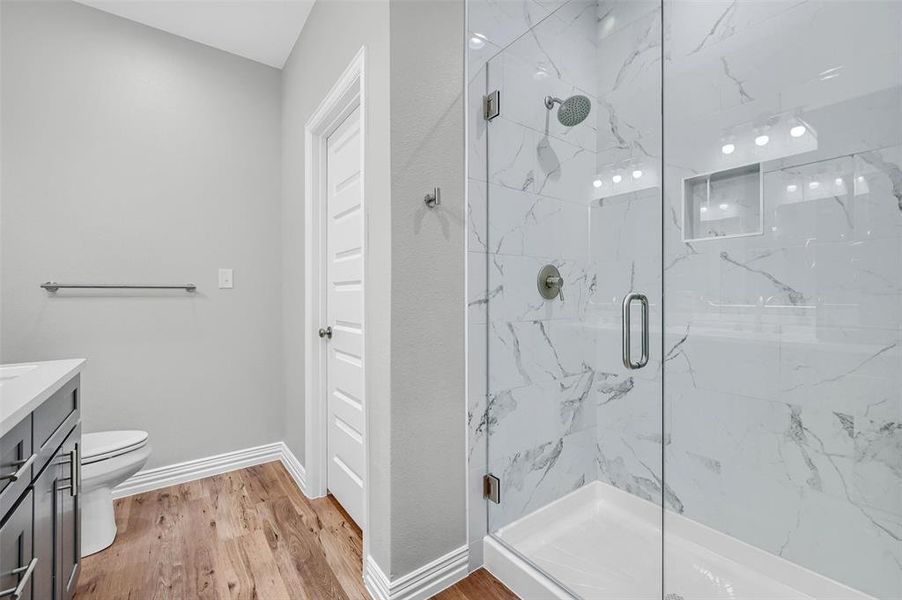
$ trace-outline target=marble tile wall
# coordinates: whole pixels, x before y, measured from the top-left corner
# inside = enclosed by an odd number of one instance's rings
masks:
[[[778,2],[665,2],[665,204],[675,218],[665,221],[665,417],[667,486],[674,498],[670,509],[879,598],[902,596],[902,268],[902,152],[902,46],[902,4],[890,2]],[[685,243],[681,242],[681,178],[731,166],[736,159],[721,152],[723,143],[733,143],[747,161],[763,161],[763,235]],[[815,149],[796,149],[784,130],[800,122],[816,137]],[[772,153],[780,135],[787,140],[780,157]],[[754,137],[769,135],[769,146],[755,148]]]

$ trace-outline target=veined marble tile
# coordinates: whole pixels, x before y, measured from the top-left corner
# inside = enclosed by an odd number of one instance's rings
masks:
[[[660,84],[661,44],[661,15],[659,11],[654,10],[645,13],[625,27],[611,33],[598,42],[597,46],[599,58],[595,74],[598,87],[596,92],[599,97],[607,97],[611,94],[632,87],[646,72],[657,73]]]
[[[479,34],[494,45],[503,48],[512,42],[548,15],[557,7],[556,3],[550,0],[539,1],[527,0],[467,0],[468,12],[468,28],[471,32]]]
[[[488,206],[490,227],[488,245],[491,253],[531,256],[553,259],[586,261],[589,255],[590,233],[588,219],[589,208],[582,204],[540,196],[530,193],[494,185],[489,188],[490,196]]]
[[[580,321],[572,320],[556,320],[552,321],[531,321],[517,322],[491,321],[489,332],[489,393],[561,379],[592,370],[591,353],[594,343],[591,334]]]
[[[488,317],[489,303],[501,290],[494,288],[487,288],[487,254],[480,252],[467,252],[467,287],[468,303],[467,320],[469,324],[475,324],[486,323]]]
[[[595,439],[593,430],[583,430],[509,456],[491,456],[489,464],[492,472],[501,477],[503,488],[501,505],[489,504],[489,517],[490,529],[494,530],[551,502],[595,479],[596,468],[593,453]]]
[[[678,385],[703,390],[748,396],[768,400],[778,397],[780,389],[779,381],[780,365],[780,340],[778,335],[752,337],[740,331],[731,334],[727,331],[721,330],[710,333],[695,326],[688,326],[684,334],[672,344],[665,344],[665,361],[667,372],[667,385]]]
[[[580,431],[595,429],[594,372],[588,371],[582,374],[553,381],[493,393],[489,399],[486,424],[489,434],[489,457],[509,456]]]
[[[581,0],[574,0],[565,4],[558,10],[504,49],[504,54],[515,58],[522,64],[536,71],[543,70],[552,78],[560,80],[594,95],[595,77],[595,37],[596,10],[595,4]]]
[[[491,127],[487,130],[488,148],[488,175],[490,183],[533,193],[535,189],[538,168],[536,158],[539,134],[531,129],[500,116],[492,120]]]
[[[797,525],[789,531],[780,552],[782,556],[816,572],[827,574],[838,581],[879,598],[895,598],[902,589],[902,546],[898,538],[902,525],[902,519],[897,515],[886,515],[873,511],[864,512],[851,503],[818,493],[806,493],[801,498],[797,513]]]
[[[487,202],[488,184],[484,181],[469,179],[467,183],[467,252],[486,252],[488,236],[488,206]]]
[[[777,0],[770,2],[751,2],[747,1],[729,2],[683,2],[679,0],[667,0],[665,4],[670,25],[670,36],[668,40],[675,58],[697,54],[770,19],[782,18],[784,13],[798,7],[802,3],[795,0]],[[810,15],[815,7],[802,7],[800,11]]]
[[[488,390],[487,371],[488,366],[487,355],[487,324],[468,323],[467,387],[468,457],[470,468],[485,467],[486,415],[486,407]]]
[[[887,398],[900,398],[902,386],[902,340],[896,331],[896,337],[877,344],[824,343],[814,340],[807,343],[792,341],[782,341],[780,349],[779,394],[774,397],[797,406],[820,406],[827,410],[850,413],[862,412],[874,402]]]
[[[661,2],[654,0],[601,0],[598,2],[597,13],[598,25],[597,30],[598,40],[601,41],[651,12],[661,11]]]
[[[838,466],[844,472],[849,499],[867,510],[872,508],[882,512],[902,515],[902,417],[902,398],[898,393],[894,399],[892,396],[873,401],[864,411],[858,411],[852,414],[833,412],[834,418],[839,421],[844,433],[853,440],[853,453],[850,460],[840,462]]]
[[[661,200],[659,187],[641,191],[600,198],[591,205],[591,255],[594,260],[643,261],[655,261],[656,269],[660,272],[661,252],[661,240],[652,233],[660,230]]]

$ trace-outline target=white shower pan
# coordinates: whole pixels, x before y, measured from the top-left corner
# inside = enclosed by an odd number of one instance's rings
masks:
[[[593,482],[499,530],[496,535],[503,543],[489,535],[484,539],[485,567],[521,597],[526,599],[573,598],[558,582],[584,599],[661,600],[661,528],[662,512],[659,506],[601,482]],[[754,600],[863,600],[871,597],[804,568],[679,515],[667,511],[665,533],[665,587],[663,596],[667,600],[712,600],[731,599]]]

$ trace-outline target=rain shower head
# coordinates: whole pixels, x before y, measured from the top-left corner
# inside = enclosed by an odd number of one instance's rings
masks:
[[[549,110],[553,109],[555,102],[560,104],[557,114],[557,118],[561,124],[567,127],[572,127],[579,124],[587,118],[591,109],[591,103],[588,97],[581,95],[574,95],[565,100],[547,95],[544,100],[545,107]]]

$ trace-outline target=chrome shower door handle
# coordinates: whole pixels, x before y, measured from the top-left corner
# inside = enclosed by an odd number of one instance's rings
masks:
[[[635,370],[646,366],[649,358],[649,306],[647,297],[642,294],[633,292],[626,295],[622,304],[622,352],[623,364],[627,369]],[[633,362],[631,356],[631,305],[637,299],[641,305],[641,356],[639,362]]]

